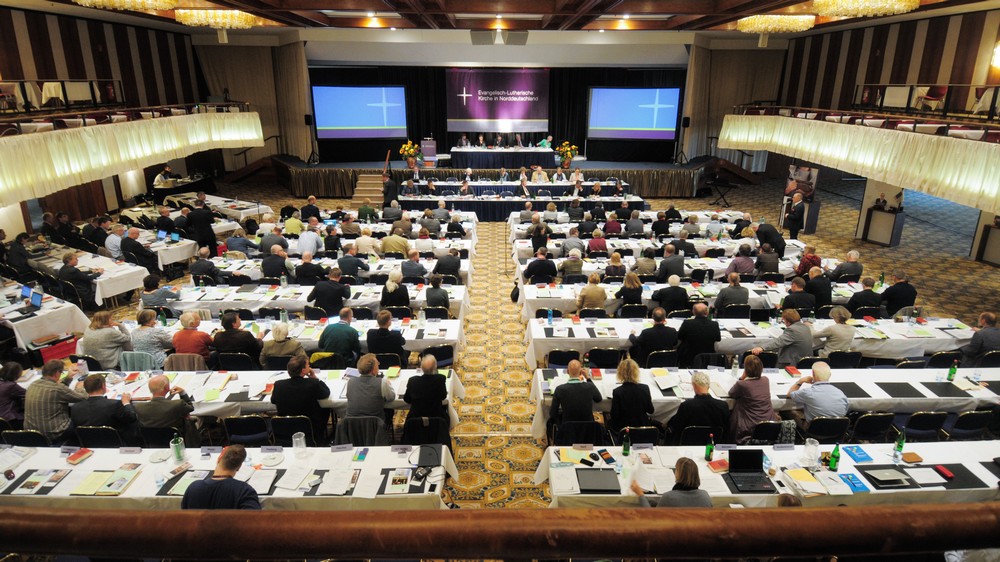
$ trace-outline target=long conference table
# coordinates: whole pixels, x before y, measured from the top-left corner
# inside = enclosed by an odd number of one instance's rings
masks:
[[[236,221],[241,222],[247,218],[274,212],[268,205],[264,205],[255,200],[245,200],[231,199],[214,195],[206,195],[206,203],[213,210],[220,212]],[[164,203],[177,208],[188,206],[194,207],[197,192],[189,192],[165,197]]]
[[[943,380],[947,369],[835,369],[830,382],[844,392],[853,411],[889,411],[900,413],[923,411],[963,412],[1000,403],[1000,368],[979,369],[987,386],[975,386],[970,379],[978,369],[964,369],[958,370],[957,384]],[[641,369],[639,383],[648,386],[654,409],[650,418],[665,425],[676,413],[684,400],[693,396],[691,376],[695,370],[670,368],[666,369]],[[568,381],[565,369],[535,369],[529,397],[536,404],[532,425],[532,435],[537,438],[545,438],[546,422],[550,415],[552,393],[558,386]],[[810,369],[802,369],[802,375],[792,376],[783,369],[766,369],[764,375],[768,378],[772,406],[775,411],[788,411],[798,408],[787,396],[790,388],[801,376],[812,374]],[[727,400],[731,408],[734,402],[728,398],[728,391],[736,381],[729,370],[721,368],[699,369],[708,374],[712,381],[711,392],[713,397]],[[601,369],[602,379],[594,381],[604,398],[596,407],[600,412],[610,412],[613,390],[619,386],[614,370]],[[677,375],[680,385],[662,391],[655,378],[670,375]]]
[[[262,259],[232,259],[216,257],[212,259],[220,270],[228,273],[239,272],[253,280],[260,279],[263,275],[261,268]],[[370,256],[369,261],[369,270],[358,270],[359,281],[377,273],[387,275],[395,269],[399,269],[403,260],[396,258],[382,258],[372,262]],[[471,286],[474,272],[471,259],[462,259],[459,273],[459,277],[466,286]],[[437,258],[421,258],[420,262],[428,272],[424,277],[429,277],[437,263]],[[336,258],[321,258],[313,260],[314,263],[326,268],[338,267]],[[297,268],[301,263],[301,258],[290,258]]]
[[[805,507],[996,501],[998,496],[996,483],[1000,477],[1000,468],[992,459],[1000,455],[1000,441],[978,441],[973,444],[966,442],[906,443],[905,451],[917,453],[923,459],[919,464],[891,463],[892,444],[863,444],[856,446],[872,460],[864,463],[855,462],[849,454],[842,453],[838,473],[822,469],[814,473],[817,482],[806,485],[799,484],[793,469],[804,464],[804,445],[787,448],[754,446],[741,448],[763,450],[766,461],[778,471],[772,479],[779,493],[789,493],[799,496]],[[632,476],[651,495],[648,499],[655,506],[658,495],[670,490],[675,482],[672,468],[681,456],[694,461],[698,468],[702,489],[709,493],[713,507],[725,507],[737,504],[744,507],[773,507],[777,505],[778,493],[739,493],[723,476],[710,470],[704,457],[704,446],[633,448],[634,461],[618,476],[619,492],[581,493],[578,471],[614,468],[601,464],[589,468],[579,462],[590,454],[589,450],[574,450],[569,447],[552,447],[546,450],[536,471],[534,481],[539,485],[549,480],[551,491],[551,507],[584,508],[637,507],[640,501],[629,489]],[[901,487],[882,487],[870,473],[880,469],[901,469],[906,481]],[[855,494],[840,476],[856,478],[865,488]],[[955,476],[947,481],[934,471],[936,465],[945,465]],[[620,447],[606,447],[614,459],[622,458]],[[728,459],[730,452],[716,449],[715,460]],[[820,452],[831,452],[833,445],[819,445]]]
[[[460,169],[469,168],[479,169],[504,167],[510,169],[529,168],[536,165],[548,168],[555,168],[555,158],[553,149],[537,147],[493,148],[452,147],[450,151],[452,168]]]
[[[574,197],[583,200],[596,198],[591,192],[595,182],[591,181],[582,182],[583,192],[573,197],[571,192],[576,182],[562,181],[534,182],[530,180],[527,184],[530,193],[537,196],[540,191],[546,191],[550,193],[542,197],[567,197],[566,201],[571,201]],[[447,196],[449,190],[454,195],[458,195],[463,182],[453,177],[441,180],[428,177],[423,177],[419,183],[414,180],[414,192],[408,192],[405,184],[400,187],[400,196],[415,196],[419,185],[420,195],[435,197]],[[504,192],[516,193],[520,183],[516,178],[508,180],[492,180],[481,178],[474,180],[469,180],[469,186],[472,192],[468,197],[490,197],[500,195]],[[601,185],[601,197],[615,197],[615,184],[606,182],[598,181]],[[436,193],[432,194],[423,194],[429,180],[435,181]],[[622,185],[627,195],[629,183],[622,181]]]
[[[482,221],[495,222],[505,221],[510,214],[524,209],[526,202],[531,202],[534,210],[544,210],[548,203],[553,202],[559,207],[567,207],[573,198],[560,196],[523,198],[515,197],[470,196],[462,197],[406,196],[400,195],[397,200],[401,208],[412,211],[422,211],[428,208],[436,208],[438,200],[444,200],[448,208],[474,212]],[[582,198],[579,205],[586,210],[593,209],[599,201],[607,209],[620,208],[623,198],[619,197]],[[630,210],[645,210],[646,202],[638,196],[629,195],[625,199]]]
[[[941,351],[951,351],[969,343],[973,333],[967,326],[954,319],[929,319],[926,327],[878,319],[872,323],[862,320],[850,321],[858,327],[851,350],[860,352],[866,357],[892,359],[923,356]],[[558,349],[577,350],[581,355],[593,348],[625,349],[630,348],[629,335],[652,326],[652,321],[647,319],[583,319],[577,324],[570,318],[555,319],[551,326],[543,318],[529,320],[525,337],[527,348],[525,360],[530,369],[539,366],[550,351]],[[720,319],[721,341],[715,343],[715,351],[722,354],[736,355],[765,344],[780,336],[784,328],[766,323],[760,325],[744,319]],[[667,320],[667,325],[678,330],[684,320],[672,318]],[[831,321],[819,321],[815,324],[818,328]],[[821,347],[819,340],[814,342],[814,348]]]
[[[361,448],[348,446],[337,449],[326,447],[306,448],[301,454],[292,448],[247,448],[247,463],[234,477],[247,482],[257,491],[263,509],[296,510],[379,510],[447,509],[442,496],[447,475],[457,481],[458,472],[448,446],[418,446],[400,453],[388,447],[368,447],[364,460],[354,460]],[[77,466],[69,465],[58,447],[38,448],[13,468],[15,478],[0,488],[0,507],[24,507],[106,509],[179,509],[184,490],[191,481],[210,477],[222,447],[205,447],[185,451],[189,468],[174,475],[173,471],[179,468],[166,449],[143,449],[133,453],[110,449],[95,449],[93,455]],[[123,467],[140,471],[118,496],[94,494],[91,490],[111,481],[112,474]],[[423,483],[413,481],[412,472],[422,457],[430,459],[431,472]],[[323,482],[310,487],[308,483],[318,476]],[[398,479],[400,486],[391,486],[391,482]]]
[[[94,281],[95,291],[95,299],[99,304],[109,298],[143,287],[142,281],[150,273],[145,268],[122,261],[118,261],[96,254],[85,252],[59,245],[54,244],[42,256],[34,259],[39,262],[50,267],[58,274],[58,270],[63,267],[62,257],[67,252],[75,252],[78,257],[78,267],[82,270],[87,271],[100,268],[105,271]]]
[[[156,219],[160,217],[157,207],[151,206],[139,206],[121,210],[120,214],[129,218],[135,222],[138,222],[140,216],[145,216],[155,223]],[[224,219],[216,218],[213,226],[213,230],[217,236],[222,236],[227,235],[232,232],[241,227],[240,224],[231,219]],[[182,215],[180,210],[172,210],[169,215],[172,220],[175,220]]]
[[[89,319],[77,306],[51,295],[45,296],[40,310],[26,314],[18,311],[25,303],[20,297],[21,284],[7,281],[2,290],[3,297],[9,304],[0,309],[3,324],[14,331],[17,346],[26,349],[31,341],[50,335],[74,332],[82,333],[89,324]]]

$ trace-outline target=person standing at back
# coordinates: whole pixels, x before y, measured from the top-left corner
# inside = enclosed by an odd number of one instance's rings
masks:
[[[234,478],[247,458],[245,447],[237,444],[226,447],[220,455],[213,473],[210,478],[192,483],[185,491],[181,505],[181,509],[223,509],[260,510],[261,506],[257,492],[247,483]]]

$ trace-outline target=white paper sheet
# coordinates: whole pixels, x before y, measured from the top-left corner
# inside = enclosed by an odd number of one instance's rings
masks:
[[[662,467],[656,467],[648,466],[645,471],[649,476],[653,483],[656,493],[661,494],[671,491],[676,481],[674,471],[668,468]]]
[[[907,468],[903,470],[918,484],[923,485],[943,484],[948,481],[932,468]]]
[[[357,483],[355,486],[353,496],[360,498],[375,498],[378,494],[379,489],[384,478],[380,470],[368,468],[362,470]]]
[[[324,475],[323,481],[318,488],[317,495],[344,495],[349,491],[354,470],[349,467],[340,467],[331,469]]]
[[[581,494],[579,484],[574,467],[552,467],[550,470],[549,479],[553,495],[562,495]]]
[[[307,476],[311,474],[311,469],[307,466],[298,465],[288,468],[277,484],[277,488],[292,490],[297,490]]]
[[[247,483],[256,490],[258,494],[266,494],[269,492],[277,474],[275,470],[256,470]]]

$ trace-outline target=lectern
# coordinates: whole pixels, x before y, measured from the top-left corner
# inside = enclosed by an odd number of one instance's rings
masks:
[[[875,207],[870,207],[867,212],[867,221],[862,234],[862,240],[884,246],[892,247],[899,246],[905,219],[905,213],[901,211],[896,212]]]

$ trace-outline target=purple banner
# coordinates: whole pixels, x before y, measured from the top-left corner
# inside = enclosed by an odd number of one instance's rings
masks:
[[[548,108],[549,72],[544,69],[447,69],[446,74],[447,119],[448,131],[474,133],[513,132],[548,132]]]

